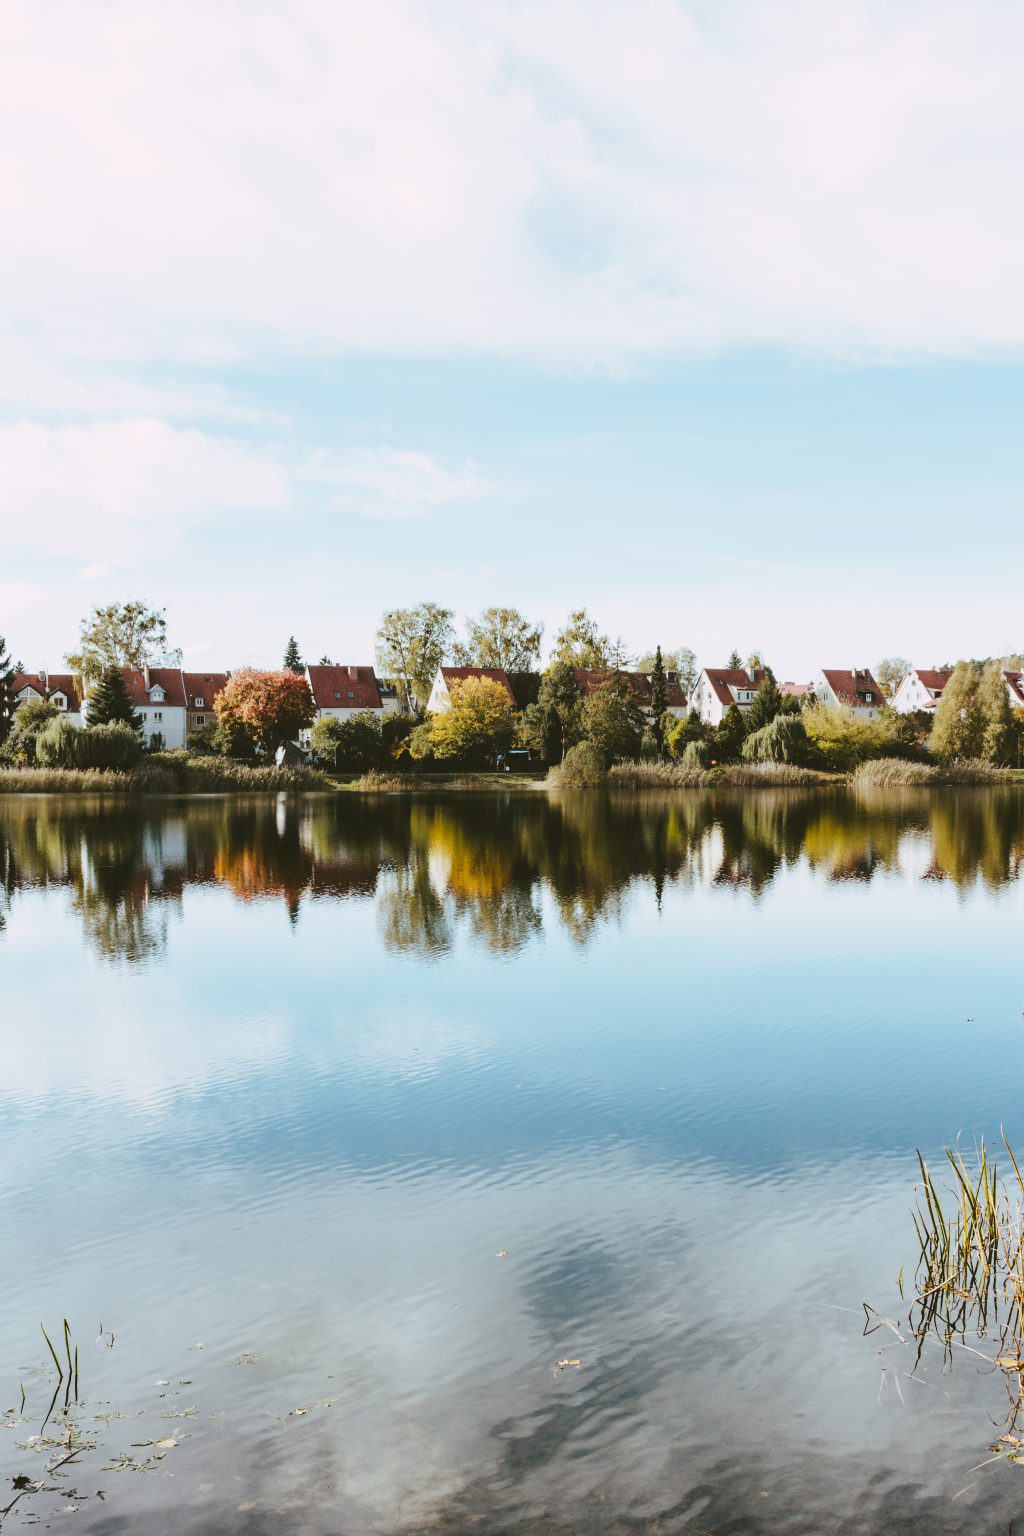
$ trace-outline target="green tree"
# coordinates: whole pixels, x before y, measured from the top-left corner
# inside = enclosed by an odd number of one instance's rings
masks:
[[[691,710],[685,718],[676,720],[666,729],[666,741],[673,756],[681,758],[687,746],[692,742],[707,742],[711,730],[701,719],[695,710]]]
[[[887,698],[891,698],[898,688],[903,679],[911,669],[911,663],[902,657],[896,656],[891,656],[883,659],[877,663],[874,674],[883,692]]]
[[[765,667],[763,677],[747,714],[746,724],[748,732],[756,731],[772,722],[783,710],[782,696],[771,668]]]
[[[438,668],[448,658],[454,642],[453,612],[431,602],[423,602],[412,608],[391,610],[383,615],[376,637],[376,660],[382,676],[403,694],[407,707],[421,714],[426,704]]]
[[[653,668],[651,674],[652,730],[658,753],[663,753],[665,736],[663,722],[667,706],[665,671],[660,644],[656,648]]]
[[[15,667],[10,658],[4,637],[0,635],[0,746],[6,741],[12,727],[16,705],[16,697],[14,689]]]
[[[381,765],[384,757],[380,717],[371,710],[355,712],[344,720],[329,716],[320,717],[312,727],[310,742],[314,758],[325,767],[336,767],[340,772],[364,773]]]
[[[484,610],[476,620],[469,619],[466,624],[467,640],[453,647],[457,664],[504,669],[507,673],[528,672],[536,666],[540,653],[543,624],[533,625],[515,608],[491,607]]]
[[[132,768],[141,756],[142,744],[138,733],[124,721],[114,721],[107,724],[91,725],[89,729],[79,732],[75,743],[76,759],[79,767],[109,770],[122,770]]]
[[[37,740],[42,731],[60,715],[56,706],[48,700],[34,700],[19,706],[15,714],[13,726],[3,746],[4,759],[13,763],[35,763]]]
[[[100,673],[98,681],[88,698],[88,724],[90,728],[120,721],[141,734],[142,718],[134,709],[119,665],[106,665]]]
[[[733,669],[737,669],[741,667],[743,663],[739,652],[734,648],[728,660],[728,668]]]
[[[729,762],[738,758],[747,733],[747,722],[738,705],[733,704],[727,710],[721,722],[716,728],[711,746],[711,756],[718,762]]]
[[[639,756],[644,729],[644,720],[630,693],[609,684],[587,695],[582,704],[580,720],[583,740],[590,742],[601,751],[607,765],[623,758],[634,758]]]
[[[931,740],[932,751],[939,757],[950,759],[980,757],[983,749],[985,721],[979,697],[979,670],[976,664],[962,661],[957,663],[944,689],[936,707]]]
[[[813,764],[816,754],[802,721],[798,716],[778,714],[771,722],[760,727],[747,736],[742,745],[741,754],[744,761],[759,762],[777,762],[808,766]]]
[[[580,692],[571,663],[556,662],[551,664],[542,676],[537,702],[526,707],[520,722],[520,739],[546,763],[556,764],[562,760],[566,751],[579,740]]]
[[[551,659],[552,664],[559,663],[575,669],[588,670],[603,670],[612,665],[611,654],[612,645],[607,636],[601,634],[585,609],[572,612],[563,628],[556,637]]]
[[[1013,765],[1016,760],[1020,738],[1019,727],[1011,703],[1001,661],[994,661],[985,666],[979,683],[978,700],[983,719],[983,728],[980,755],[995,766],[1005,767]]]
[[[76,742],[81,732],[65,717],[60,716],[50,721],[36,738],[36,762],[42,766],[61,768],[74,768],[78,763]]]
[[[305,666],[300,653],[296,638],[292,635],[288,640],[283,660],[283,668],[299,676],[304,675]]]
[[[142,668],[148,665],[181,665],[181,651],[168,647],[165,611],[153,609],[140,600],[102,606],[94,605],[91,614],[81,622],[78,649],[65,658],[72,671],[87,684],[97,678],[106,667]]]

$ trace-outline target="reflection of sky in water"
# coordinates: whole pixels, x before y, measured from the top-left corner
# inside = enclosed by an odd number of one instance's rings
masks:
[[[68,810],[0,809],[7,891],[0,942],[4,1053],[0,1211],[15,1254],[0,1299],[0,1408],[17,1404],[18,1367],[36,1358],[39,1317],[117,1327],[117,1349],[86,1357],[89,1394],[158,1412],[196,1402],[171,1478],[105,1473],[74,1520],[95,1530],[135,1529],[402,1529],[436,1514],[448,1528],[619,1528],[613,1521],[656,1519],[655,1529],[862,1529],[1003,1528],[1018,1486],[1005,1466],[950,1505],[984,1451],[1002,1388],[968,1368],[879,1390],[882,1368],[910,1361],[860,1337],[862,1299],[897,1310],[896,1271],[910,1260],[913,1148],[1000,1129],[1023,1142],[1010,1089],[1022,1025],[1017,871],[1024,831],[1019,799],[979,794],[877,805],[803,796],[799,813],[720,815],[694,795],[681,816],[661,802],[562,814],[542,801],[500,817],[493,807],[391,803],[133,813],[129,829]],[[0,1470],[21,1470],[26,1457],[3,1436]],[[288,1410],[328,1398],[333,1406],[291,1419]],[[256,1366],[229,1366],[243,1349],[263,1355]],[[561,1356],[580,1357],[581,1370],[553,1371]]]

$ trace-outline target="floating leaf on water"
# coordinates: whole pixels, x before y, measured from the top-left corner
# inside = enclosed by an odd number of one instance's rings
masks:
[[[229,1363],[233,1366],[245,1366],[258,1364],[263,1358],[262,1353],[247,1351],[241,1354],[234,1360]]]
[[[156,1448],[163,1450],[177,1447],[179,1443],[178,1439],[172,1436],[168,1436],[153,1442]]]
[[[560,1371],[571,1368],[579,1368],[581,1365],[581,1359],[564,1357],[555,1362],[555,1369]]]
[[[504,1258],[508,1256],[508,1249],[502,1248],[496,1251],[496,1257],[500,1258]]]

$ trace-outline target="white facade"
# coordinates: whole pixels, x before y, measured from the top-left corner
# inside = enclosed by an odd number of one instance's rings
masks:
[[[168,698],[166,690],[158,683],[149,688],[146,704],[135,704],[136,713],[141,717],[143,740],[150,746],[161,746],[165,750],[172,750],[186,746],[186,710],[184,706],[171,702]]]
[[[730,707],[735,705],[742,711],[748,710],[755,699],[763,673],[751,667],[743,668],[703,668],[689,700],[689,710],[696,712],[701,720],[713,726],[719,725]]]
[[[45,673],[40,673],[37,680],[29,682],[23,679],[15,694],[16,703],[15,709],[26,703],[33,702],[49,702],[76,727],[81,728],[83,724],[83,716],[76,696],[71,695],[70,690],[60,685],[51,687]]]
[[[949,677],[950,673],[912,669],[901,681],[890,702],[891,709],[899,713],[911,713],[922,710],[933,710]]]
[[[832,709],[845,710],[856,719],[863,721],[873,721],[877,719],[884,702],[884,695],[868,669],[823,669],[816,674],[812,686],[815,699]]]

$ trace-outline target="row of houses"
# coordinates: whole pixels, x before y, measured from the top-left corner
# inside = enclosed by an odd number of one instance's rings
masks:
[[[228,671],[188,672],[176,667],[122,668],[128,694],[142,721],[143,736],[152,744],[171,749],[184,746],[191,735],[216,722],[216,699],[231,677]],[[807,684],[782,683],[783,696],[810,698],[865,720],[874,720],[885,703],[901,713],[935,709],[952,669],[911,669],[888,701],[869,668],[823,669]],[[304,668],[316,716],[343,719],[366,710],[379,715],[400,709],[397,691],[384,685],[369,665],[318,665]],[[677,674],[666,672],[665,691],[668,712],[680,719],[693,710],[708,724],[719,725],[731,707],[749,711],[766,674],[760,667],[702,669],[688,697]],[[17,675],[13,681],[17,704],[46,699],[78,726],[88,724],[88,696],[83,698],[73,675],[43,671]],[[426,708],[437,713],[451,708],[453,687],[471,676],[491,679],[505,690],[513,708],[523,707],[504,669],[442,666],[437,671]],[[653,674],[579,669],[573,674],[583,697],[608,686],[610,680],[626,688],[644,715],[653,715]],[[1024,710],[1024,672],[1004,671],[1011,704]]]

